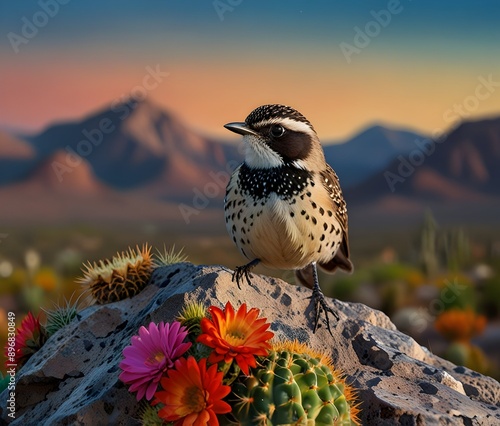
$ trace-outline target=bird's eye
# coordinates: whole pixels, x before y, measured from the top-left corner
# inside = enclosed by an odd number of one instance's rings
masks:
[[[278,138],[282,136],[285,132],[285,128],[282,126],[278,124],[276,124],[271,126],[270,131],[271,136]]]

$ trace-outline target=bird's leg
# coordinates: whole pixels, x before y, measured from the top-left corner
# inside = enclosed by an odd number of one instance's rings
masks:
[[[314,262],[311,264],[313,271],[313,290],[311,298],[313,300],[315,316],[313,333],[315,333],[317,329],[321,312],[322,310],[325,314],[325,321],[327,328],[331,335],[333,335],[331,330],[330,325],[328,314],[331,313],[335,318],[338,322],[339,318],[337,313],[328,305],[324,295],[320,289],[318,276],[316,262]]]
[[[255,259],[250,262],[242,266],[236,267],[234,271],[232,277],[232,281],[234,282],[236,280],[239,289],[241,289],[240,284],[240,283],[244,276],[246,280],[248,285],[251,285],[250,278],[250,272],[260,261],[260,259]]]

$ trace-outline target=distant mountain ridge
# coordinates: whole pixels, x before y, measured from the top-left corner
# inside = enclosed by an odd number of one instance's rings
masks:
[[[42,161],[60,151],[65,153],[67,163],[58,161],[63,167],[83,160],[89,163],[96,178],[105,184],[120,190],[127,190],[150,184],[157,180],[167,180],[169,184],[165,189],[165,195],[179,195],[188,187],[199,183],[200,175],[210,170],[223,167],[236,148],[222,144],[215,140],[203,137],[191,131],[178,120],[152,103],[144,101],[136,104],[127,110],[125,104],[101,111],[87,118],[82,121],[52,126],[29,140],[37,152],[38,161]],[[61,167],[61,175],[65,172]]]
[[[34,156],[21,167],[25,172],[31,170],[57,152],[65,152],[69,163],[78,163],[77,154],[89,163],[95,177],[104,183],[121,190],[139,188],[144,185],[154,186],[157,180],[168,181],[180,184],[183,191],[188,183],[195,184],[198,177],[209,170],[225,170],[228,162],[241,161],[242,157],[238,145],[233,145],[199,135],[189,129],[171,114],[147,100],[136,104],[121,104],[100,111],[77,122],[55,124],[36,135],[27,138],[34,150]],[[345,188],[356,185],[385,166],[399,154],[406,153],[414,147],[413,141],[422,136],[412,132],[387,128],[376,125],[365,129],[344,143],[329,144],[327,140],[324,145],[326,159],[337,171]],[[0,186],[24,178],[26,173],[20,174],[11,168],[0,176]],[[0,150],[0,161],[4,158]],[[187,180],[180,179],[184,174]]]
[[[425,201],[464,201],[475,202],[500,197],[500,117],[471,122],[463,122],[441,140],[436,142],[429,139],[407,155],[394,159],[388,166],[371,177],[350,192],[353,201],[368,202],[392,195]]]
[[[196,216],[207,207],[221,208],[227,180],[231,171],[242,161],[241,144],[199,135],[172,115],[148,100],[134,104],[120,104],[99,111],[79,121],[56,124],[24,140],[0,132],[0,199],[4,202],[0,214],[7,211],[10,218],[17,218],[19,209],[24,216],[49,200],[52,207],[44,214],[75,215],[84,219],[89,215],[113,217],[125,210],[141,208],[155,218],[166,214],[162,206],[169,204],[175,207],[173,215],[181,216],[178,206],[185,205]],[[338,173],[348,204],[384,205],[390,210],[405,200],[406,209],[432,202],[479,202],[500,196],[500,118],[463,123],[452,131],[442,143],[434,144],[432,153],[420,153],[427,142],[424,136],[414,132],[377,125],[366,128],[342,144],[324,144],[326,159]],[[422,163],[406,173],[401,163],[415,158],[416,152],[423,158]]]
[[[406,130],[388,128],[380,125],[375,125],[364,129],[346,142],[324,146],[326,160],[336,171],[341,180],[342,186],[347,189],[353,187],[386,167],[400,154],[407,154],[416,148],[415,140],[422,140],[425,136]]]
[[[36,156],[34,148],[26,141],[1,131],[0,132],[0,184],[9,184],[23,179],[35,165],[35,156]]]

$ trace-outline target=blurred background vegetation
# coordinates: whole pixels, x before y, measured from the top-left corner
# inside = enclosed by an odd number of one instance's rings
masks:
[[[500,367],[500,89],[500,56],[498,52],[500,2],[494,0],[441,2],[426,0],[400,2],[268,1],[198,2],[128,2],[87,0],[60,3],[54,16],[48,16],[39,2],[0,2],[0,26],[7,36],[0,45],[2,68],[0,114],[0,345],[5,343],[7,312],[14,311],[18,325],[29,310],[36,315],[82,293],[75,281],[84,262],[110,258],[118,252],[149,242],[154,248],[184,247],[190,261],[196,264],[221,264],[231,269],[245,262],[226,233],[222,210],[225,184],[232,168],[242,160],[241,138],[228,133],[223,123],[244,120],[253,108],[268,103],[285,103],[299,109],[313,124],[323,144],[327,161],[337,171],[349,209],[349,238],[355,273],[320,276],[324,294],[348,301],[364,303],[387,313],[399,328],[436,353],[499,379]],[[32,36],[12,42],[12,34],[23,34],[34,16],[48,19]],[[293,272],[258,268],[255,272],[280,277],[294,285]],[[386,11],[390,3],[398,12]],[[380,16],[391,21],[380,25]]]
[[[350,276],[339,272],[335,275],[321,274],[320,280],[325,294],[345,301],[360,302],[385,312],[400,330],[410,335],[433,352],[483,373],[499,378],[500,356],[498,352],[500,309],[500,259],[498,247],[487,239],[469,235],[461,228],[440,226],[429,210],[421,219],[421,225],[399,237],[399,243],[392,245],[377,237],[378,248],[359,256],[354,248],[355,271]],[[74,281],[80,276],[83,262],[110,258],[118,251],[147,242],[160,249],[165,245],[183,247],[190,261],[196,264],[220,264],[232,268],[245,262],[225,234],[202,235],[198,233],[178,235],[170,230],[153,227],[114,229],[109,227],[69,226],[64,227],[26,228],[16,230],[16,239],[9,241],[9,252],[0,245],[0,297],[1,305],[0,320],[5,322],[9,311],[15,312],[18,325],[27,312],[44,315],[42,308],[49,309],[70,299],[75,300],[84,290]],[[257,272],[280,277],[294,285],[294,280],[292,271],[277,271],[259,267]],[[1,325],[0,345],[5,345],[7,325]],[[351,246],[363,245],[359,235],[351,239]]]

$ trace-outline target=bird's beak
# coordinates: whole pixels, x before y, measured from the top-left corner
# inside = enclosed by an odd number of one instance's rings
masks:
[[[224,127],[229,130],[238,134],[243,135],[253,135],[258,136],[258,133],[253,130],[247,126],[248,125],[244,122],[230,122],[232,123],[225,124]]]

